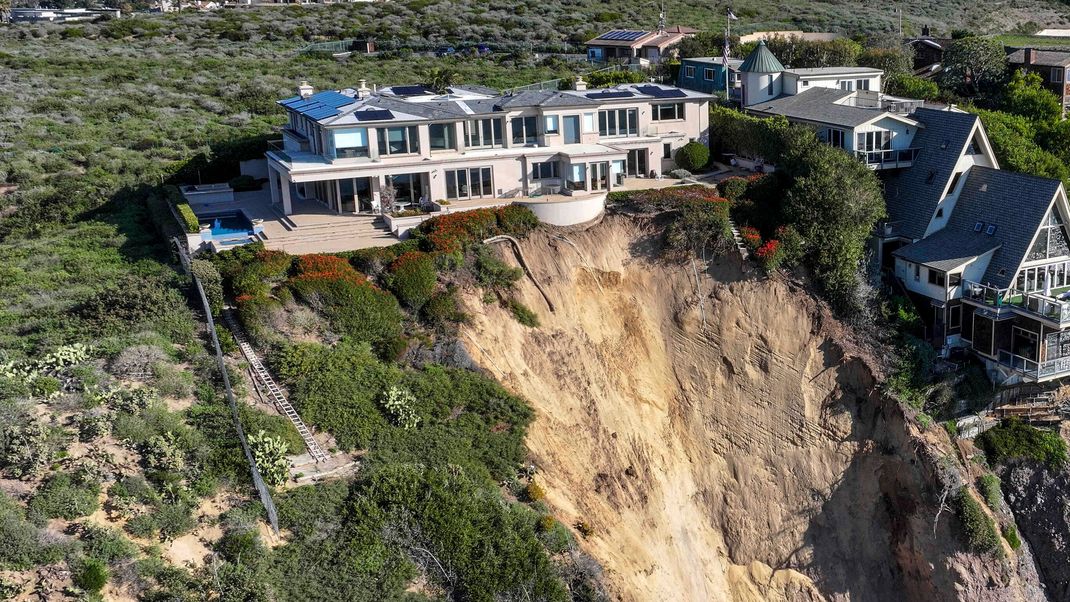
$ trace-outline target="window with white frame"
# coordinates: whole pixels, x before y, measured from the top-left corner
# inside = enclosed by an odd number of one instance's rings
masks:
[[[468,148],[486,148],[501,147],[503,144],[502,120],[497,118],[491,119],[474,120],[465,122],[465,143]]]
[[[695,67],[693,66],[685,66],[684,69],[685,73],[685,77],[690,78],[694,78],[695,74]]]
[[[449,170],[445,172],[447,190],[446,195],[448,199],[463,199],[487,197],[494,197],[491,167],[478,167],[469,169]]]
[[[1056,83],[1061,83],[1064,79],[1064,67],[1056,67],[1052,69],[1051,78],[1051,82]]]
[[[535,180],[556,179],[560,177],[558,162],[554,161],[547,161],[545,162],[537,162],[532,164],[532,179]]]
[[[348,128],[333,130],[333,141],[335,158],[348,158],[369,157],[369,149],[367,128]]]
[[[883,150],[889,150],[891,146],[892,132],[885,130],[863,132],[857,134],[856,147],[856,151],[862,151],[871,152]]]
[[[457,150],[456,137],[456,129],[454,123],[439,123],[429,125],[429,140],[431,150]]]
[[[715,70],[711,68],[704,68],[704,79],[707,81],[715,81]]]
[[[652,120],[657,121],[682,120],[685,116],[684,103],[670,103],[666,104],[658,104],[652,105]]]
[[[556,115],[545,116],[544,123],[545,134],[558,134],[560,130],[559,129],[559,117]]]
[[[638,109],[612,109],[608,110],[599,111],[599,132],[600,136],[633,136],[637,135],[637,123]]]
[[[595,132],[595,113],[585,113],[582,115],[583,123],[583,132]]]
[[[527,116],[525,117],[515,117],[511,119],[512,137],[513,144],[535,144],[537,141],[537,116]]]
[[[858,79],[856,82],[856,90],[870,90],[870,79]]]
[[[376,128],[380,156],[415,154],[420,152],[418,131],[416,126],[402,126],[396,127]]]

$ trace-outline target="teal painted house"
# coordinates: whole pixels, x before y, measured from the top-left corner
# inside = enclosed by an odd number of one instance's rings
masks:
[[[738,95],[739,86],[738,69],[744,60],[728,58],[728,66],[726,70],[723,57],[693,57],[682,59],[677,83],[679,87],[706,93],[725,92],[728,88],[730,98]]]

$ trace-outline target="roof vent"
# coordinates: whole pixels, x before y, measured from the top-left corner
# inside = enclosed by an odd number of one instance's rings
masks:
[[[987,183],[985,183],[980,186],[980,192],[987,192],[988,188],[988,187]]]
[[[314,87],[310,85],[308,81],[303,80],[297,90],[299,95],[303,98],[309,98],[314,92]]]
[[[998,271],[998,275],[1002,277],[1002,276],[1006,276],[1007,270],[1004,268],[1003,268]]]
[[[950,140],[946,139],[942,141],[941,146],[941,150],[946,150],[950,144]]]

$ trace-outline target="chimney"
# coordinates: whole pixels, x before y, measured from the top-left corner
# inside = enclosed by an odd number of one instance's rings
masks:
[[[368,87],[366,79],[359,79],[359,86],[356,91],[356,99],[364,99],[369,97],[373,91],[372,89]]]
[[[1035,54],[1035,50],[1032,48],[1026,48],[1024,51],[1024,65],[1032,65],[1036,59]]]
[[[310,85],[308,81],[302,81],[300,86],[298,88],[298,94],[303,98],[308,98],[314,93],[314,89],[312,85]]]
[[[922,31],[922,37],[931,37],[930,29],[928,25],[924,25]]]
[[[577,91],[587,91],[587,83],[582,77],[582,75],[578,75],[574,83],[574,89]]]

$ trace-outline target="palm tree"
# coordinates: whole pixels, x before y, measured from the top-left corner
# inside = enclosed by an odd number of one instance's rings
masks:
[[[426,79],[427,81],[426,86],[438,94],[443,94],[447,93],[449,87],[455,84],[459,74],[456,70],[448,67],[433,67],[428,72]]]

